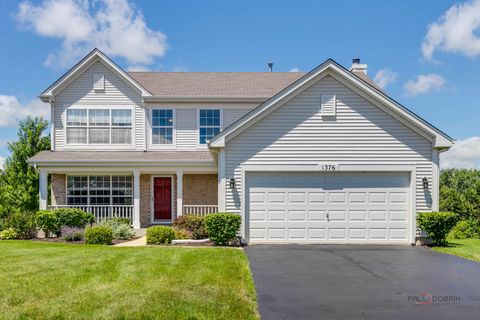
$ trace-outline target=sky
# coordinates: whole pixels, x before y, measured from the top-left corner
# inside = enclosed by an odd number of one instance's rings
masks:
[[[442,155],[441,167],[480,167],[480,0],[464,1],[413,0],[325,1],[271,1],[244,0],[240,1],[96,0],[34,0],[24,1],[2,0],[0,4],[0,37],[2,45],[0,54],[0,163],[9,154],[7,144],[16,138],[17,121],[29,115],[50,118],[49,105],[40,102],[37,96],[94,47],[98,47],[126,70],[177,71],[267,71],[267,62],[274,62],[274,71],[310,71],[330,57],[348,68],[353,58],[359,58],[368,65],[368,74],[393,98],[443,131],[457,140],[453,148]]]

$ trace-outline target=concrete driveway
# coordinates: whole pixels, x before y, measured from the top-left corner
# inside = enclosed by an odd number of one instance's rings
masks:
[[[480,263],[444,254],[434,252],[430,249],[406,246],[348,245],[253,245],[246,248],[256,287],[258,300],[262,319],[456,319],[480,319]]]

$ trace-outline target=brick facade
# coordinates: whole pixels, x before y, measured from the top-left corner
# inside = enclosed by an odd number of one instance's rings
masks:
[[[184,174],[183,179],[183,203],[186,205],[217,205],[217,192],[218,186],[216,174]],[[152,198],[151,189],[151,174],[140,174],[140,221],[141,227],[149,227],[151,220],[151,202]],[[51,174],[51,205],[66,205],[66,174]],[[173,209],[172,216],[176,218],[177,195],[176,191],[177,179],[176,175],[173,175]]]
[[[183,205],[217,205],[218,199],[218,183],[216,174],[185,174],[183,177]]]
[[[66,205],[66,175],[64,174],[52,174],[50,175],[51,179],[51,205],[55,206],[56,205]]]

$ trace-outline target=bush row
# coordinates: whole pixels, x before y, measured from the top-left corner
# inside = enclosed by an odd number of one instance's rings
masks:
[[[170,244],[173,239],[185,239],[189,238],[196,239],[204,239],[208,237],[216,245],[229,245],[237,236],[240,229],[241,219],[239,215],[227,213],[208,214],[206,217],[195,215],[187,215],[178,217],[173,223],[173,227],[161,226],[155,226],[147,229],[147,244]]]
[[[43,210],[36,213],[35,218],[35,222],[38,228],[43,230],[47,238],[53,235],[61,236],[62,227],[79,228],[84,228],[88,224],[92,224],[95,222],[95,218],[93,214],[85,212],[79,209],[73,208],[61,208],[63,209],[49,210]]]

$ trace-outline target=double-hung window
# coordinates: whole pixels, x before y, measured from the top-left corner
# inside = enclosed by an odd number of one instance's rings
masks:
[[[220,109],[199,109],[199,144],[205,144],[213,137],[220,132],[221,128],[220,113]]]
[[[132,205],[132,176],[118,176],[102,175],[100,176],[67,176],[67,205]]]
[[[152,112],[152,145],[166,145],[173,144],[173,129],[174,125],[173,110],[171,109],[153,109]]]
[[[66,110],[66,128],[67,144],[132,144],[132,111],[129,109],[99,109],[95,108],[87,109],[74,108]]]

